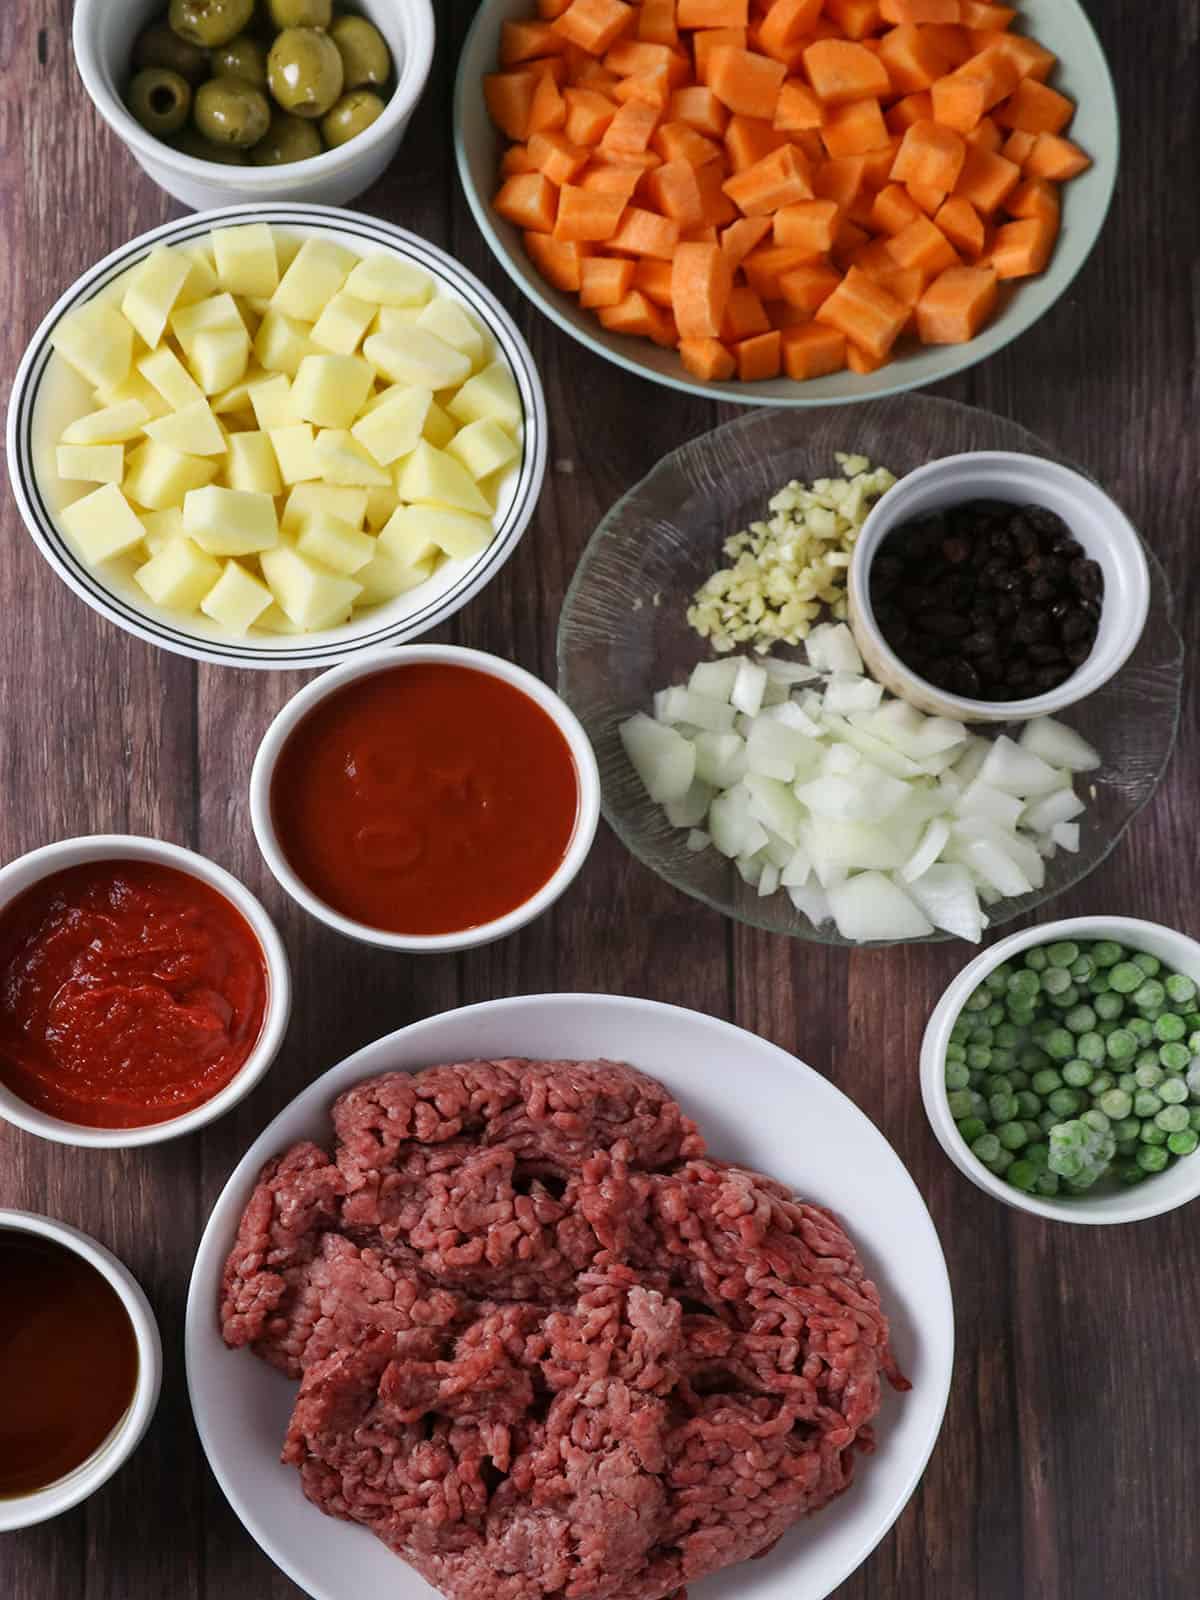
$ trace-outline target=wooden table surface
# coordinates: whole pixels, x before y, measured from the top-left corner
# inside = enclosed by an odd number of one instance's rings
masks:
[[[182,1351],[182,1317],[193,1251],[214,1198],[251,1138],[313,1077],[376,1036],[429,1013],[498,996],[569,988],[644,995],[725,1016],[797,1053],[824,1071],[877,1122],[915,1176],[942,1236],[957,1305],[958,1355],[946,1426],[922,1484],[890,1536],[838,1593],[838,1600],[1184,1600],[1200,1590],[1200,1519],[1196,1514],[1196,1350],[1200,1313],[1200,1241],[1195,1208],[1119,1231],[1045,1224],[992,1202],[953,1170],[930,1134],[918,1096],[917,1051],[927,1013],[967,953],[956,945],[849,955],[738,928],[659,883],[603,827],[584,873],[552,913],[517,937],[474,954],[419,962],[368,951],[325,931],[284,898],[260,860],[249,825],[245,782],[265,725],[305,678],[197,666],[134,641],[94,615],[45,567],[7,495],[1,498],[0,580],[10,618],[0,631],[0,860],[58,838],[104,830],[152,834],[202,850],[248,882],[278,921],[293,963],[297,1001],[288,1044],[259,1090],[204,1134],[140,1151],[83,1153],[0,1127],[0,1205],[32,1208],[89,1230],[133,1268],[157,1310],[165,1345],[165,1381],[156,1420],[134,1459],[86,1505],[42,1527],[0,1537],[0,1595],[9,1600],[270,1600],[299,1595],[238,1524],[206,1468],[188,1410]],[[1118,82],[1127,142],[1115,208],[1097,251],[1069,294],[1033,333],[939,392],[1014,417],[1090,468],[1128,508],[1167,567],[1191,650],[1199,645],[1195,504],[1200,472],[1195,264],[1200,248],[1194,169],[1197,135],[1197,0],[1091,0]],[[456,252],[516,313],[544,376],[553,422],[550,469],[536,522],[499,578],[439,636],[511,657],[550,680],[558,610],[573,567],[600,514],[667,451],[720,421],[718,407],[646,385],[587,353],[525,304],[483,247],[451,165],[450,82],[472,0],[434,0],[442,34],[433,78],[394,171],[359,204]],[[51,301],[101,255],[176,212],[96,117],[72,66],[69,0],[0,0],[0,378],[6,393],[25,342]],[[1116,911],[1196,930],[1200,861],[1193,832],[1200,761],[1193,697],[1165,783],[1111,860],[1053,909],[1059,914]]]

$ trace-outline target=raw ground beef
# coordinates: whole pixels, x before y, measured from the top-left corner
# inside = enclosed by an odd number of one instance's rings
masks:
[[[225,1269],[220,1314],[223,1335],[301,1380],[283,1452],[316,1506],[367,1527],[453,1600],[677,1600],[688,1582],[768,1550],[795,1520],[824,1506],[850,1483],[856,1451],[870,1450],[882,1376],[906,1389],[889,1351],[887,1321],[851,1243],[832,1214],[797,1200],[771,1179],[709,1159],[700,1133],[661,1086],[623,1063],[504,1061],[441,1066],[368,1080],[335,1102],[333,1154],[306,1141],[268,1164],[245,1211]]]

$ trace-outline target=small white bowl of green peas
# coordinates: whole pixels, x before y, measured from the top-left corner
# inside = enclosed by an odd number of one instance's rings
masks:
[[[976,1186],[1012,1207],[1051,1219],[1092,1225],[1122,1224],[1162,1214],[1200,1196],[1200,944],[1175,930],[1151,922],[1119,917],[1082,917],[1036,926],[1002,940],[972,961],[948,987],[926,1026],[921,1055],[922,1096],[933,1131],[950,1159]]]

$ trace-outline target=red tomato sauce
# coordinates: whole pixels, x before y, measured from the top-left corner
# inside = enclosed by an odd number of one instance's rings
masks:
[[[420,663],[377,672],[349,683],[315,706],[286,741],[276,763],[271,792],[272,818],[280,848],[297,875],[319,899],[350,920],[385,931],[422,935],[460,932],[499,918],[522,905],[552,877],[566,853],[575,825],[579,799],[576,769],[568,744],[553,720],[529,696],[506,682],[476,669],[442,663]]]
[[[0,912],[0,1081],[31,1106],[86,1126],[127,1128],[161,1123],[203,1104],[227,1084],[244,1063],[260,1037],[269,982],[262,949],[250,925],[221,894],[188,873],[142,860],[105,860],[69,868],[34,885]]]

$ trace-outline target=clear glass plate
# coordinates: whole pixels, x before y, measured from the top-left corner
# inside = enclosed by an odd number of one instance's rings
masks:
[[[636,710],[649,710],[654,690],[683,682],[694,665],[714,653],[687,625],[685,611],[692,592],[723,562],[723,539],[764,515],[767,501],[786,481],[836,474],[835,451],[858,452],[901,475],[936,457],[973,450],[1021,451],[1079,467],[1014,422],[984,411],[928,396],[903,396],[849,408],[752,412],[672,452],[608,512],[585,549],[564,604],[558,636],[559,691],[581,719],[598,754],[605,818],[634,855],[677,888],[745,924],[825,944],[847,944],[830,923],[815,929],[782,892],[762,899],[714,849],[695,854],[646,795],[625,756],[616,730]],[[1026,914],[1082,880],[1105,859],[1158,785],[1174,748],[1183,682],[1183,652],[1162,567],[1148,551],[1152,588],[1150,614],[1141,642],[1127,665],[1108,685],[1063,716],[1102,752],[1104,764],[1089,780],[1078,855],[1056,854],[1041,890],[988,908],[992,929]],[[803,652],[780,650],[774,654],[803,660]]]

